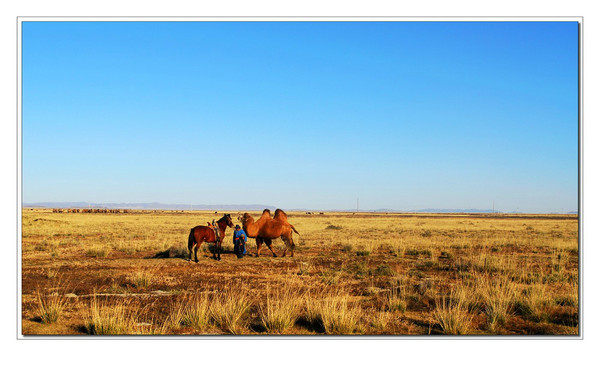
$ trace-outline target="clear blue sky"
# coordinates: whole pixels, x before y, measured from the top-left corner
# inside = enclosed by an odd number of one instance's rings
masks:
[[[360,209],[472,208],[530,212],[564,212],[577,210],[578,186],[578,26],[576,22],[30,22],[23,22],[23,199],[24,203],[78,201],[103,203],[148,202],[199,204],[267,204],[289,209],[352,209],[360,197]]]

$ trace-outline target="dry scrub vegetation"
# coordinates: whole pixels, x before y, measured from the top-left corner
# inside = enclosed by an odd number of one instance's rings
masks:
[[[238,259],[232,254],[231,229],[227,230],[223,260],[219,262],[203,256],[199,263],[185,261],[189,228],[223,216],[212,212],[160,212],[136,211],[125,214],[54,213],[50,210],[22,210],[22,331],[24,335],[202,335],[206,334],[271,335],[573,335],[579,334],[579,277],[578,222],[575,215],[490,215],[325,213],[321,215],[288,212],[290,221],[302,235],[295,235],[296,257],[273,258],[264,251],[263,256]],[[281,239],[272,243],[279,255],[284,250]],[[210,256],[209,246],[203,245],[198,255]],[[256,246],[251,238],[248,249],[254,254]]]

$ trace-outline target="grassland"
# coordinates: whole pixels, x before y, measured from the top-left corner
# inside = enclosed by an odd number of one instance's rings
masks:
[[[229,228],[222,262],[201,256],[199,263],[185,261],[189,228],[222,217],[214,212],[163,212],[135,211],[125,214],[55,213],[50,210],[22,210],[22,331],[24,335],[152,334],[157,335],[236,334],[343,335],[574,335],[579,333],[578,266],[578,217],[571,215],[490,215],[328,213],[309,215],[289,211],[289,220],[302,235],[293,237],[297,245],[295,257],[273,258],[266,249],[260,257],[234,257]],[[275,252],[282,254],[282,240],[274,240]],[[198,255],[210,256],[209,248],[204,244]],[[248,249],[254,254],[256,246],[251,239]],[[239,212],[227,212],[237,219]]]

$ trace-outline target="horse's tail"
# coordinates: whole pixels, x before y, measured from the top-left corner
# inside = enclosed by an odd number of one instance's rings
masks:
[[[290,224],[290,226],[293,230],[293,231],[299,235],[300,235],[298,231],[296,230],[294,226]]]
[[[190,252],[191,254],[193,246],[195,242],[194,235],[194,231],[193,227],[190,231],[190,233],[188,239],[188,249]]]

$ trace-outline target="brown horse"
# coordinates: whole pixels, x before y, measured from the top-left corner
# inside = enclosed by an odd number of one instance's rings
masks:
[[[233,227],[233,222],[229,214],[225,214],[222,218],[217,221],[217,224],[219,232],[219,237],[217,242],[215,231],[213,228],[206,226],[197,226],[191,229],[188,240],[188,249],[190,253],[189,260],[191,260],[193,251],[195,262],[198,262],[197,251],[203,242],[212,243],[216,244],[213,250],[213,258],[217,260],[221,260],[220,253],[221,255],[221,245],[225,235],[226,227]]]
[[[299,234],[293,226],[287,222],[287,215],[280,209],[276,210],[275,218],[271,218],[270,210],[265,209],[261,217],[255,222],[253,217],[246,213],[239,218],[248,237],[252,238],[256,238],[257,248],[257,257],[259,256],[263,241],[272,253],[274,257],[277,257],[271,246],[272,240],[281,237],[286,247],[281,257],[285,257],[288,247],[291,251],[291,256],[293,257],[295,245],[292,236],[292,231]]]

